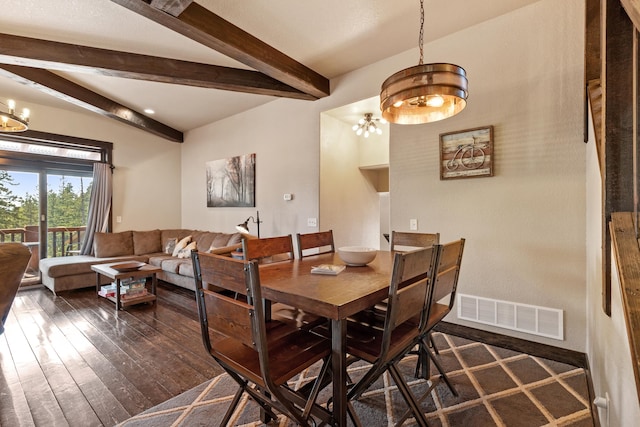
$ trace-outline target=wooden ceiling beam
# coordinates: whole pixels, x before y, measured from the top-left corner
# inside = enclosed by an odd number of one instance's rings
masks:
[[[49,71],[40,69],[13,65],[0,65],[0,75],[34,88],[53,96],[104,116],[114,119],[126,124],[175,142],[183,142],[183,133],[164,124],[149,118],[142,114],[57,75]]]
[[[170,14],[174,16],[180,15],[194,0],[151,0],[150,5],[158,9]]]
[[[68,72],[78,72],[109,76],[199,87],[289,98],[311,100],[316,98],[257,71],[237,69],[212,65],[90,47],[31,38],[0,33],[0,63]]]
[[[329,80],[257,38],[194,2],[190,3],[179,16],[175,17],[154,7],[144,0],[110,0],[153,21],[217,51],[273,78],[317,98],[327,97],[330,93]]]

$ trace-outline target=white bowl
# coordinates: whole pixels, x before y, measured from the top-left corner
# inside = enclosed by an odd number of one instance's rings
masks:
[[[377,254],[377,250],[372,248],[357,246],[347,246],[338,248],[338,253],[343,262],[350,266],[363,266],[373,261]]]

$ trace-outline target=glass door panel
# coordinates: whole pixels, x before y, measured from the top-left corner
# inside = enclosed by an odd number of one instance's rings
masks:
[[[23,280],[22,285],[40,283],[38,266],[39,260],[39,219],[40,215],[39,190],[39,173],[10,170],[0,170],[0,242],[23,242],[30,248],[32,255]]]
[[[78,255],[80,252],[88,214],[90,193],[92,185],[92,175],[64,175],[48,173],[47,178],[47,257]]]

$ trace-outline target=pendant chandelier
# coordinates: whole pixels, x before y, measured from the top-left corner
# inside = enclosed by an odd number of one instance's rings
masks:
[[[24,107],[22,114],[18,115],[15,114],[15,101],[11,100],[7,101],[8,112],[0,111],[0,132],[12,133],[15,132],[22,132],[28,130],[29,116],[29,110]]]
[[[382,117],[391,123],[404,124],[420,124],[434,122],[454,116],[465,108],[468,94],[466,73],[463,68],[453,64],[443,63],[423,64],[424,0],[420,0],[420,8],[421,18],[420,22],[419,45],[420,54],[419,65],[402,70],[392,75],[383,82],[380,94]]]
[[[365,113],[364,118],[361,118],[352,128],[356,133],[359,136],[364,133],[364,137],[368,138],[370,134],[374,134],[382,135],[382,130],[376,122],[378,122],[382,124],[387,122],[383,119],[373,118],[373,113]]]

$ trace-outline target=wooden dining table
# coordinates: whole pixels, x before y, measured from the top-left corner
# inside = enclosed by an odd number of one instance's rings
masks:
[[[335,426],[347,426],[347,397],[346,318],[387,298],[393,262],[393,253],[388,251],[378,251],[376,258],[370,263],[364,266],[348,266],[337,275],[311,274],[311,267],[323,264],[345,265],[336,252],[311,256],[287,262],[280,262],[260,265],[260,278],[263,298],[293,306],[312,314],[328,318],[331,324],[333,411]]]

